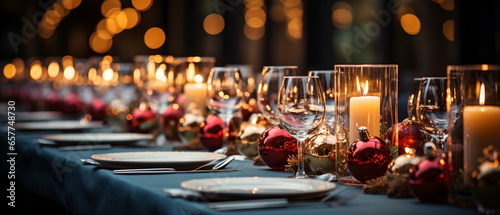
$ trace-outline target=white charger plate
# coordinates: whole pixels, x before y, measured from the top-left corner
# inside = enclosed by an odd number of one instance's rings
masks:
[[[243,199],[266,198],[299,198],[304,199],[317,197],[325,195],[328,191],[332,190],[337,186],[333,183],[320,180],[308,179],[280,178],[274,177],[228,177],[224,178],[210,178],[189,180],[181,183],[182,188],[188,189],[200,192],[209,198],[215,199],[234,198]]]
[[[141,141],[149,141],[154,139],[154,136],[150,134],[130,133],[72,133],[70,134],[63,134],[45,135],[41,136],[41,140],[49,140],[47,141],[39,141],[40,144],[47,145],[55,145],[78,144],[113,144],[111,145],[120,144],[128,144],[135,143]]]
[[[104,165],[114,165],[136,167],[171,167],[176,169],[176,170],[192,168],[202,165],[214,160],[226,157],[226,155],[222,154],[207,152],[160,151],[159,151],[146,151],[142,152],[126,152],[116,153],[94,154],[89,157]]]
[[[58,120],[54,121],[47,121],[25,122],[19,122],[15,124],[15,128],[19,130],[43,131],[64,130],[64,131],[73,130],[77,130],[94,129],[103,127],[103,123],[100,121],[90,121],[70,120]]]

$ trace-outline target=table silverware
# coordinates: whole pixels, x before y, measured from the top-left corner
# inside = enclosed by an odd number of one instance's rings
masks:
[[[113,170],[113,173],[119,175],[123,175],[142,174],[168,174],[187,173],[198,173],[217,172],[227,172],[242,171],[238,169],[221,169],[219,170],[179,170],[181,171],[173,170],[153,170],[133,171],[127,171]]]
[[[176,171],[175,169],[171,168],[153,168],[131,169],[122,169],[114,170],[113,173],[116,174],[158,174],[181,173],[189,173],[216,172],[225,172],[238,171],[240,170],[233,169],[221,170],[225,167],[233,160],[234,160],[234,157],[230,156],[228,157],[227,157],[210,162],[197,168],[192,170],[188,170]],[[213,165],[214,165],[211,169],[205,170],[202,168]]]

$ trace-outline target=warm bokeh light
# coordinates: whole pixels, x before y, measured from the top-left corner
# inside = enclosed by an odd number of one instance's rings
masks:
[[[153,0],[132,0],[132,3],[133,7],[140,11],[144,11],[148,10],[151,6],[153,2]]]
[[[65,55],[67,56],[62,57],[61,62],[62,60],[62,66],[65,67],[72,66],[73,64],[73,57],[69,55]]]
[[[3,71],[4,77],[8,79],[9,79],[13,78],[16,74],[16,66],[15,68],[14,64],[10,63],[6,65],[5,64]]]
[[[30,77],[35,80],[37,80],[41,78],[42,74],[42,67],[40,61],[34,61],[31,65],[30,73]]]
[[[203,22],[203,27],[205,31],[206,32],[211,35],[216,35],[222,32],[225,26],[225,23],[223,18],[221,15],[213,13],[214,14],[210,14],[206,17],[205,18]]]
[[[444,36],[450,41],[454,41],[455,39],[454,26],[454,22],[453,20],[449,20],[445,22],[444,21],[442,29]]]
[[[153,27],[149,29],[148,29],[144,36],[144,41],[147,47],[151,49],[157,49],[161,47],[164,44],[165,40],[165,35],[162,29],[157,27]]]
[[[63,72],[63,75],[65,79],[70,80],[74,78],[76,74],[75,70],[73,66],[68,66],[67,68],[66,66]]]
[[[302,38],[302,28],[303,26],[302,19],[298,18],[293,18],[295,19],[291,19],[288,23],[288,32],[291,37],[298,39]]]
[[[401,20],[401,25],[403,29],[406,33],[411,35],[415,35],[419,33],[421,28],[421,24],[420,21],[417,16],[413,14],[407,13],[402,16],[400,22]]]
[[[257,40],[261,39],[264,35],[265,33],[265,29],[264,27],[258,28],[253,28],[249,27],[251,26],[245,25],[243,30],[246,37],[247,38],[251,40]]]
[[[289,36],[295,39],[301,39],[303,35],[303,5],[301,0],[283,0],[282,2],[284,6],[284,8],[285,14],[287,18],[287,32]]]
[[[265,11],[261,8],[254,8],[256,7],[249,9],[245,12],[245,20],[247,24],[248,25],[253,28],[259,28],[263,26],[266,22],[266,15]]]
[[[110,17],[113,13],[120,11],[122,6],[120,1],[118,0],[106,0],[102,3],[101,7],[101,11],[102,15],[106,17]]]
[[[65,9],[71,10],[74,9],[79,6],[82,0],[61,0],[61,2]]]
[[[127,20],[126,24],[125,29],[130,29],[138,25],[138,24],[140,20],[140,13],[136,10],[133,8],[126,8],[121,11],[126,15],[126,20]]]
[[[434,2],[438,3],[444,10],[450,11],[453,11],[455,7],[455,1],[453,0],[439,0]]]
[[[97,31],[92,34],[89,41],[90,46],[92,50],[98,53],[103,53],[108,52],[112,45],[112,40],[110,35],[105,31]]]
[[[332,22],[334,26],[340,29],[346,29],[350,27],[353,21],[352,8],[348,3],[344,2],[336,2],[332,7]]]
[[[48,75],[51,78],[55,78],[59,75],[60,69],[60,67],[58,63],[53,61],[48,65],[47,69]]]
[[[197,74],[196,76],[195,74],[194,81],[194,82],[198,83],[202,83],[203,81],[203,76],[199,74]]]
[[[102,74],[102,76],[103,80],[107,81],[111,81],[113,79],[114,73],[113,75],[113,70],[110,68],[106,69],[105,69]]]

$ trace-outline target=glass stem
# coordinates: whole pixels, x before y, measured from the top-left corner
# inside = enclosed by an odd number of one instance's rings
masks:
[[[305,140],[296,140],[298,141],[297,145],[298,157],[297,172],[295,176],[295,178],[307,178],[307,176],[305,172],[304,164],[305,146]]]
[[[223,117],[223,124],[224,122],[223,129],[223,133],[222,138],[223,142],[222,147],[227,147],[227,153],[225,154],[229,155],[233,154],[235,149],[236,149],[232,144],[230,141],[229,136],[230,138],[230,128],[229,130],[230,122],[232,117]]]

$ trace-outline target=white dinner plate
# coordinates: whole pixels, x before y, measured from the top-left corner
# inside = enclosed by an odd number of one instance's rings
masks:
[[[312,198],[322,196],[327,192],[334,189],[337,186],[333,183],[320,180],[308,179],[279,178],[273,177],[226,177],[224,178],[210,178],[189,180],[181,183],[181,187],[187,189],[194,190],[202,193],[209,198],[218,199],[238,198],[238,199],[261,198],[302,198],[300,199]]]
[[[149,134],[131,133],[72,133],[70,134],[63,134],[45,135],[41,136],[41,139],[49,141],[39,141],[40,144],[49,145],[75,144],[112,144],[128,144],[135,143],[141,141],[149,141],[154,139],[153,135]]]
[[[60,120],[55,121],[47,121],[25,122],[21,122],[15,123],[15,128],[19,130],[43,131],[62,130],[66,131],[71,130],[79,130],[92,129],[101,128],[104,124],[100,121],[90,121],[70,120]]]
[[[63,119],[64,115],[60,112],[52,111],[40,111],[24,112],[21,111],[17,112],[13,112],[15,117],[15,121],[17,122],[36,121],[43,121],[56,120]],[[7,120],[8,114],[6,113],[1,113],[0,115],[3,115],[2,120]]]
[[[91,158],[97,161],[104,166],[109,165],[115,165],[135,167],[171,167],[177,169],[175,170],[187,169],[199,166],[214,160],[226,157],[226,155],[222,154],[207,152],[160,151],[159,151],[146,151],[142,152],[125,152],[117,153],[95,154],[91,155]]]

